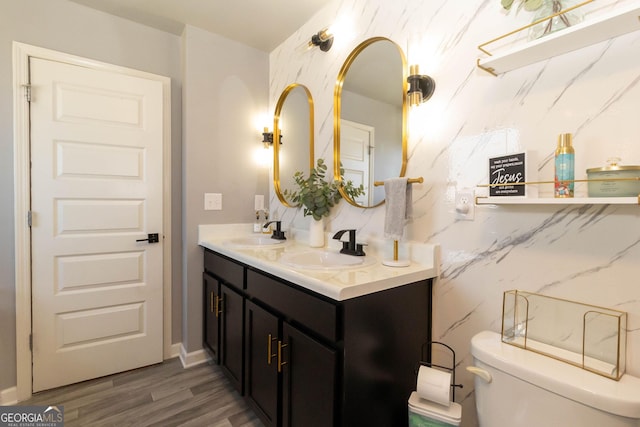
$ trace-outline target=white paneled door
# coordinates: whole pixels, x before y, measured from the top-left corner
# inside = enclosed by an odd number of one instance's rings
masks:
[[[352,181],[356,187],[362,184],[365,190],[363,195],[355,200],[361,205],[368,206],[373,206],[373,183],[372,178],[374,175],[373,167],[374,145],[374,128],[366,125],[341,119],[340,125],[340,158],[344,172],[344,177],[346,181]]]
[[[35,392],[160,362],[163,358],[162,233],[162,169],[163,113],[162,84],[157,81],[31,57],[30,62],[31,94],[32,280],[33,387]],[[158,233],[159,243],[145,241],[150,233]]]

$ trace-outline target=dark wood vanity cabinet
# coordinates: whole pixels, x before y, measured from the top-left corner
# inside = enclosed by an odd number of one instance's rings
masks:
[[[243,347],[244,313],[244,298],[241,294],[225,284],[220,284],[220,291],[221,296],[220,305],[221,316],[219,342],[220,344],[220,365],[227,375],[228,378],[237,390],[242,394],[244,383],[243,368],[244,345]]]
[[[431,339],[431,279],[421,281],[343,301],[336,301],[206,249],[205,254],[205,298],[209,298],[205,308],[205,347],[213,353],[215,344],[206,342],[216,337],[208,332],[211,297],[206,293],[213,278],[218,278],[223,316],[219,321],[220,332],[218,338],[220,363],[233,382],[242,381],[241,391],[248,403],[265,425],[274,427],[377,426],[385,427],[407,425],[407,401],[416,384],[416,369],[421,358],[423,344]],[[231,276],[244,278],[241,285],[229,286]],[[430,361],[430,353],[426,353],[424,361]],[[217,307],[213,298],[213,313]],[[240,335],[242,339],[239,346],[237,339]]]
[[[205,348],[209,351],[214,361],[221,366],[230,381],[239,392],[243,393],[244,379],[243,373],[244,347],[244,296],[241,290],[244,285],[244,267],[208,250],[205,254],[205,269],[203,283],[205,294],[203,335]]]
[[[203,275],[203,282],[204,296],[203,294],[204,309],[203,342],[205,347],[209,352],[213,360],[216,364],[220,364],[219,341],[219,323],[218,318],[220,313],[218,308],[220,295],[220,286],[218,280],[206,272]]]
[[[338,372],[337,367],[337,349],[324,345],[285,321],[282,326],[282,339],[285,346],[284,365],[282,369],[283,374],[282,399],[282,425],[286,427],[307,426],[329,427],[340,424],[336,421],[337,407],[336,396],[338,396],[337,381]]]
[[[266,426],[279,426],[278,406],[280,389],[280,377],[277,366],[278,362],[277,357],[279,338],[279,320],[276,316],[264,309],[248,301],[246,305],[245,353],[246,379],[245,396],[248,403]]]
[[[314,331],[307,326],[296,327],[291,324],[301,317],[314,317],[318,309],[332,312],[335,317],[337,311],[335,306],[308,295],[283,283],[249,269],[247,276],[247,291],[254,301],[246,303],[245,340],[246,359],[245,380],[245,392],[248,403],[254,409],[265,425],[290,427],[299,426],[336,426],[337,386],[337,351],[334,343],[327,343],[313,337]]]

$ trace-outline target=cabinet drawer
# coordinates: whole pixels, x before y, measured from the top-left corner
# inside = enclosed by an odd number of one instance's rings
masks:
[[[251,296],[260,300],[285,316],[309,328],[324,337],[332,341],[337,341],[337,306],[276,280],[249,269],[247,275],[247,291]]]
[[[211,251],[206,250],[204,256],[204,270],[216,276],[226,282],[242,289],[243,285],[243,279],[244,267]]]

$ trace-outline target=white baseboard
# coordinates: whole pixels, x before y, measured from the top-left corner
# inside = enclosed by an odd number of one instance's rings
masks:
[[[180,343],[175,343],[170,346],[170,350],[169,357],[166,358],[170,359],[181,356],[181,352],[182,344]]]
[[[203,349],[198,350],[194,352],[187,353],[185,348],[180,343],[180,358],[183,368],[188,368],[196,366],[200,364],[207,363],[210,359],[208,353]]]
[[[7,388],[9,389],[0,390],[0,406],[4,406],[13,405],[17,404],[17,387],[13,386],[15,387]]]
[[[169,357],[165,359],[171,359],[176,357],[180,357],[181,362],[184,368],[195,366],[209,361],[211,359],[206,352],[207,351],[201,350],[187,354],[181,343],[171,344]],[[0,406],[6,406],[18,404],[17,395],[17,387],[14,386],[0,391]]]

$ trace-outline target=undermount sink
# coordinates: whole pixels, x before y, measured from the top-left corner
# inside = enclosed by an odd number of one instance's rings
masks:
[[[346,255],[336,252],[332,252],[319,250],[317,251],[311,251],[286,253],[281,256],[278,262],[293,268],[319,270],[333,270],[360,267],[373,264],[376,258],[371,257]]]
[[[257,235],[253,236],[247,236],[230,239],[225,241],[224,244],[235,247],[273,247],[279,245],[284,245],[286,242],[286,240],[281,240],[273,239],[268,235]]]

